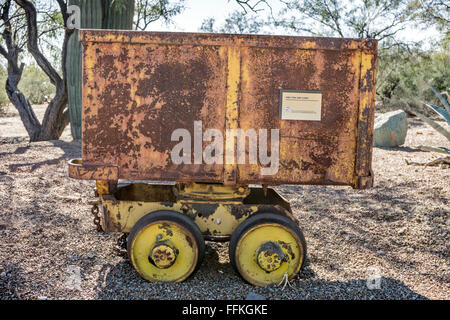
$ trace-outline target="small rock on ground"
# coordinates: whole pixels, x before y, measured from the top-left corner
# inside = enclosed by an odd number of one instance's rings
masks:
[[[266,297],[263,296],[255,293],[253,292],[249,292],[245,300],[266,300]]]
[[[377,147],[396,147],[404,144],[406,137],[408,128],[408,124],[406,114],[403,110],[395,110],[397,111],[388,112],[383,114],[379,116],[375,119],[374,132],[373,145]]]

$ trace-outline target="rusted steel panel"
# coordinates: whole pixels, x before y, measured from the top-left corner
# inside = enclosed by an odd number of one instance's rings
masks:
[[[85,62],[83,72],[85,77],[84,82],[87,89],[83,93],[83,162],[88,164],[102,162],[110,164],[117,164],[120,168],[120,176],[129,179],[152,179],[188,181],[194,177],[199,181],[222,181],[223,165],[207,165],[203,164],[177,165],[170,162],[170,150],[177,143],[171,142],[171,135],[177,128],[186,128],[194,136],[193,127],[194,121],[202,121],[205,127],[223,129],[225,125],[225,109],[221,106],[225,106],[226,73],[226,48],[187,45],[177,46],[145,45],[141,46],[133,44],[107,43],[100,42],[84,46],[83,58]]]
[[[275,176],[260,176],[259,166],[243,165],[239,166],[239,182],[256,183],[260,181],[286,183],[315,183],[350,184],[353,179],[356,147],[356,131],[358,114],[359,90],[360,52],[354,51],[308,50],[293,48],[243,48],[242,61],[245,71],[242,72],[242,96],[239,120],[242,128],[280,128],[280,168]],[[298,89],[322,92],[322,116],[321,121],[280,120],[278,109],[273,107],[279,103],[279,96],[278,92],[283,89]]]
[[[140,180],[202,181],[230,184],[262,183],[267,184],[341,184],[361,188],[370,185],[374,102],[377,41],[371,40],[244,35],[82,30],[79,35],[83,45],[83,165],[118,166],[118,178]],[[222,163],[174,164],[169,154],[178,141],[170,141],[174,129],[186,129],[194,138],[194,121],[201,121],[204,129],[211,128],[219,130],[224,138],[224,152],[237,146],[225,144],[226,129],[279,129],[280,141],[279,171],[273,175],[262,175],[260,171],[262,164],[234,164]],[[298,90],[321,93],[320,121],[294,120],[282,120],[280,116],[280,90]],[[210,142],[203,142],[203,148]]]

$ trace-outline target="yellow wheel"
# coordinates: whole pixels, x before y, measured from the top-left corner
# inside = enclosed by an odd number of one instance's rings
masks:
[[[143,217],[134,225],[129,234],[127,244],[128,254],[131,262],[136,271],[145,279],[154,282],[158,281],[169,282],[181,282],[190,276],[200,265],[204,255],[205,247],[204,239],[197,225],[189,218],[179,213],[168,211],[159,211],[150,213]]]
[[[235,230],[231,236],[229,249],[230,260],[233,266],[242,277],[248,282],[254,285],[263,286],[281,282],[281,280],[287,276],[290,281],[300,270],[303,267],[306,255],[306,243],[303,235],[297,224],[285,216],[269,213],[261,213],[250,217],[239,225]]]

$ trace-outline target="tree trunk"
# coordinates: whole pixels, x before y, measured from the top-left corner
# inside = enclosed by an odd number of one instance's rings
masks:
[[[22,51],[15,40],[10,19],[11,0],[6,0],[1,9],[2,9],[0,19],[3,21],[4,27],[2,34],[6,48],[0,45],[0,53],[7,61],[7,69],[8,75],[5,87],[5,89],[9,99],[18,111],[30,139],[36,139],[39,135],[41,128],[41,126],[30,104],[18,88],[18,84],[21,79],[24,67],[23,62],[19,67],[19,55]]]
[[[69,38],[73,31],[66,29],[65,30],[62,52],[62,63],[63,76],[61,77],[56,70],[45,57],[40,50],[38,44],[37,15],[36,9],[33,3],[27,0],[14,0],[25,12],[27,24],[27,47],[29,52],[33,57],[38,65],[46,74],[49,78],[52,84],[56,86],[56,91],[55,95],[48,105],[43,118],[42,125],[37,126],[35,122],[39,123],[28,101],[21,95],[16,94],[17,90],[17,84],[12,81],[7,84],[11,101],[17,101],[15,105],[21,115],[24,125],[30,123],[34,124],[33,130],[28,130],[30,137],[30,141],[35,141],[54,140],[59,139],[65,127],[69,121],[68,112],[64,110],[67,106],[66,75],[65,67],[66,61],[67,43]],[[60,7],[63,18],[64,26],[66,26],[67,17],[67,7],[64,0],[57,0]],[[14,76],[15,72],[10,75]]]
[[[21,78],[23,70],[24,65],[23,64],[18,68],[14,68],[12,63],[8,60],[8,77],[6,83],[5,89],[10,101],[15,107],[18,111],[25,128],[26,129],[31,141],[35,141],[39,136],[41,130],[41,126],[29,102],[18,88],[18,84]]]

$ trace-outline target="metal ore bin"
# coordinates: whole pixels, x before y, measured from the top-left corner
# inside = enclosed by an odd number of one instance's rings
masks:
[[[372,183],[371,163],[377,52],[377,40],[251,35],[87,30],[81,30],[83,74],[82,99],[82,166],[75,169],[78,178],[112,180],[122,179],[143,180],[185,181],[232,184],[315,184],[350,185],[356,188],[370,187]],[[203,130],[213,128],[226,135],[226,129],[268,129],[279,129],[279,169],[274,175],[261,175],[261,163],[212,163],[173,164],[169,153],[178,142],[170,139],[176,128],[186,128],[194,138],[194,121],[201,121]],[[322,99],[319,105],[299,104],[296,110],[289,110],[282,106],[285,98],[314,100],[307,96]],[[248,142],[244,153],[250,152]],[[203,141],[203,148],[209,143]],[[224,144],[224,154],[228,147]]]

